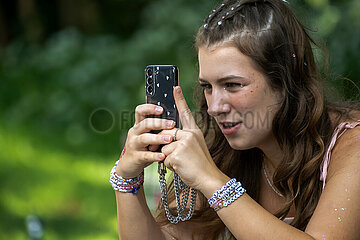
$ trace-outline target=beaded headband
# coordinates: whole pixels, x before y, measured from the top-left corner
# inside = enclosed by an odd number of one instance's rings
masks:
[[[240,1],[238,1],[236,5],[230,8],[231,9],[224,14],[217,23],[218,26],[221,26],[224,20],[225,20],[233,16],[237,9],[241,6]],[[218,12],[222,10],[222,8],[226,5],[223,3],[217,8],[212,10],[210,15],[205,19],[205,24],[203,25],[204,29],[208,29],[208,23],[213,16]],[[285,3],[289,4],[290,3],[286,0],[281,0]],[[241,15],[241,17],[246,17],[243,15]],[[266,2],[266,0],[263,1]]]

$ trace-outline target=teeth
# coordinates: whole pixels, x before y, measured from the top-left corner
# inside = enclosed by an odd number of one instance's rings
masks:
[[[230,128],[238,124],[239,123],[225,123],[222,125],[226,128]]]

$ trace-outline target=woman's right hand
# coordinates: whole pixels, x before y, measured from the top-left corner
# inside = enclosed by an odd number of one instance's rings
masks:
[[[175,125],[175,121],[157,118],[147,118],[146,115],[160,115],[163,111],[162,107],[152,104],[143,104],[137,106],[135,110],[135,123],[133,127],[129,129],[125,145],[126,150],[118,163],[116,167],[116,173],[123,178],[133,178],[138,176],[143,170],[147,166],[154,162],[163,161],[165,157],[164,153],[149,151],[147,146],[153,146],[170,143],[173,140],[171,135],[162,135],[150,133],[151,130],[165,130],[173,129]]]

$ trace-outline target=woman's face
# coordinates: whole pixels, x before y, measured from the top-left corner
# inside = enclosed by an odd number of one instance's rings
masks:
[[[232,148],[238,150],[242,150],[257,147],[262,149],[270,147],[274,142],[274,137],[271,130],[273,118],[279,107],[281,100],[281,94],[272,90],[267,82],[266,76],[258,70],[252,62],[250,58],[241,53],[236,47],[229,45],[222,45],[215,48],[209,48],[201,47],[198,53],[198,57],[200,70],[199,75],[199,81],[203,88],[208,107],[208,112],[215,120]]]

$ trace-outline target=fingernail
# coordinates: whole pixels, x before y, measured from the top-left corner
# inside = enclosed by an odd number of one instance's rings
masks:
[[[182,92],[180,87],[177,87],[177,90],[176,90],[178,94],[181,94]]]
[[[163,136],[163,140],[166,142],[169,142],[171,138],[170,136]]]
[[[174,121],[170,120],[168,121],[166,121],[166,126],[168,127],[172,127],[174,123]]]
[[[163,110],[163,108],[158,106],[158,107],[155,108],[155,110],[157,113],[161,113]]]
[[[158,159],[162,160],[164,158],[164,154],[163,153],[159,153],[158,155]]]

